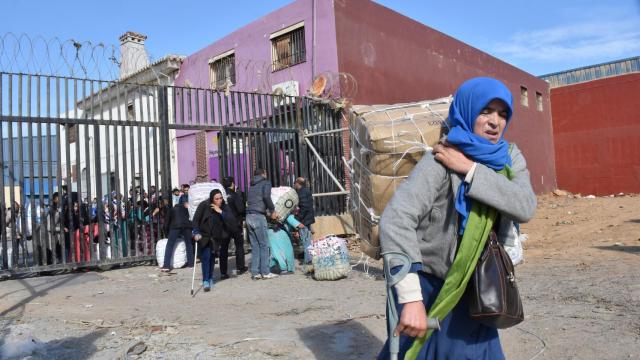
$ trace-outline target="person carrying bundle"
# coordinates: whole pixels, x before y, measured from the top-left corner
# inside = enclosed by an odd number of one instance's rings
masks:
[[[426,153],[407,179],[399,186],[380,218],[380,238],[383,255],[404,254],[411,260],[409,273],[393,287],[393,296],[397,303],[396,309],[400,317],[397,326],[388,328],[389,338],[378,358],[385,359],[394,356],[389,345],[399,337],[399,357],[409,359],[504,359],[497,328],[484,325],[470,318],[468,300],[463,296],[469,277],[460,276],[473,270],[477,261],[477,249],[473,254],[468,250],[478,248],[487,238],[481,239],[490,223],[479,215],[479,209],[491,209],[489,213],[498,213],[499,228],[510,228],[514,222],[527,222],[533,217],[536,206],[536,198],[532,188],[524,156],[517,147],[506,142],[503,136],[513,117],[512,94],[502,82],[491,78],[474,78],[463,83],[455,94],[449,112],[450,129],[447,138],[434,147],[433,153]],[[440,330],[427,332],[427,314],[440,321]],[[388,267],[392,274],[403,266],[391,260]],[[445,303],[441,298],[445,299],[447,310],[440,314],[432,312]],[[453,283],[456,278],[457,288],[442,285]]]

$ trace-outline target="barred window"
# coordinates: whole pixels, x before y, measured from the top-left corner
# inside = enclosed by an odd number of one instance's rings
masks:
[[[293,66],[306,61],[306,52],[304,32],[304,25],[291,31],[275,37],[271,38],[272,46],[272,70],[276,71]]]
[[[234,85],[236,81],[235,66],[235,53],[221,57],[215,58],[210,62],[210,83],[212,89],[220,89],[225,88],[228,84],[229,86]]]

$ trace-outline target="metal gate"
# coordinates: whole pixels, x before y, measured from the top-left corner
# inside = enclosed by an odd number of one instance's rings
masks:
[[[163,206],[171,197],[172,163],[170,145],[177,133],[188,134],[206,133],[208,139],[215,138],[215,150],[204,155],[218,160],[220,176],[234,176],[237,184],[244,192],[249,188],[252,171],[258,167],[267,169],[274,186],[291,185],[297,176],[309,177],[316,199],[316,210],[320,215],[343,213],[346,209],[342,155],[341,113],[329,106],[306,98],[157,85],[150,85],[28,74],[0,73],[0,132],[3,143],[0,149],[3,171],[0,186],[0,276],[105,265],[153,261],[155,242],[164,236],[162,225]]]

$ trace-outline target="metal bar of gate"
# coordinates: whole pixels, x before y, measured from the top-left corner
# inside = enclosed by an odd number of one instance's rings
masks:
[[[8,131],[9,145],[8,149],[9,153],[9,164],[10,202],[9,217],[11,233],[12,257],[12,268],[16,269],[18,266],[18,257],[17,226],[18,222],[15,203],[15,173],[13,131],[13,123],[10,119],[8,122]],[[13,115],[13,75],[9,75],[8,82],[8,101],[9,115]]]
[[[105,246],[106,245],[105,222],[103,200],[103,190],[102,151],[101,142],[103,138],[101,125],[93,125],[94,134],[95,184],[96,191],[95,195],[96,201],[96,212],[98,228],[98,234],[93,233],[94,229],[93,223],[90,227],[90,246],[92,250],[96,234],[98,237],[98,247],[95,252],[96,257],[91,260],[103,261],[107,253]],[[91,84],[92,114],[92,119],[96,118],[93,106],[95,94],[98,96],[98,105],[99,119],[104,121],[104,110],[102,98],[102,82],[98,82],[97,94],[95,91],[94,93],[93,80]],[[108,167],[106,172],[108,175]]]
[[[34,168],[33,133],[33,128],[31,123],[27,123],[27,133],[28,155],[27,166],[29,178],[29,185],[30,185],[28,210],[28,213],[24,214],[30,218],[26,220],[30,226],[24,234],[23,241],[27,240],[29,235],[31,236],[31,240],[33,260],[32,264],[37,265],[40,258],[39,244],[37,239],[34,236],[36,228],[36,215],[37,211],[35,201],[34,192],[35,188],[34,173]],[[27,114],[30,118],[32,114],[32,75],[27,75]],[[27,208],[23,206],[24,211],[26,212]],[[28,243],[24,244],[28,247]]]
[[[40,221],[38,225],[38,243],[40,247],[40,256],[39,265],[43,265],[48,264],[48,255],[50,250],[48,238],[48,233],[41,230],[47,226],[47,219],[44,215],[45,204],[44,199],[44,185],[43,176],[44,174],[43,169],[44,165],[43,158],[42,133],[42,124],[37,124],[37,140],[36,142],[38,158],[38,164],[36,165],[38,169],[39,198],[40,210],[37,212],[40,217]],[[41,117],[41,76],[37,76],[37,116]],[[49,193],[52,188],[48,188]]]
[[[54,190],[53,178],[52,174],[53,170],[52,129],[52,124],[47,124],[45,132],[46,142],[48,186],[49,192],[49,211],[47,211],[45,216],[47,220],[48,227],[47,227],[50,246],[51,256],[50,264],[58,264],[58,257],[57,255],[59,239],[59,226],[56,222],[56,214],[58,211],[58,205],[53,203],[54,199],[54,194],[58,192],[58,203],[60,200],[60,195],[58,190]],[[51,117],[51,77],[46,75],[46,116]],[[59,189],[60,183],[60,178],[57,178],[57,186]],[[59,156],[58,159],[56,169],[60,166]]]
[[[106,162],[106,178],[107,182],[106,187],[106,205],[104,202],[104,198],[100,200],[103,211],[107,211],[107,213],[104,217],[104,221],[109,220],[105,225],[105,230],[109,228],[109,243],[104,245],[109,250],[107,254],[107,258],[115,258],[115,240],[114,215],[112,196],[113,186],[112,182],[111,151],[112,147],[111,136],[111,126],[107,125],[104,129],[105,136]],[[108,111],[107,115],[109,121],[113,121],[113,103],[111,99],[108,99]],[[107,83],[107,88],[111,88],[117,92],[117,88],[115,83]],[[101,114],[104,113],[102,98],[101,99]]]
[[[70,149],[69,140],[70,128],[68,123],[64,123],[65,133],[65,151],[66,189],[65,193],[66,197],[61,194],[62,212],[62,226],[63,230],[62,253],[63,262],[66,263],[70,261],[69,256],[72,246],[70,245],[71,233],[71,221],[72,199],[71,170]],[[69,118],[70,112],[68,104],[69,102],[69,92],[68,79],[64,79],[64,110],[65,118]],[[58,153],[61,154],[62,148],[61,143],[60,127],[57,125],[57,137]],[[60,93],[60,79],[56,79],[57,92]],[[60,180],[62,177],[62,170],[60,166],[58,173]],[[60,95],[57,100],[58,109],[61,109],[60,104]],[[66,199],[66,209],[64,202]]]
[[[4,189],[0,193],[0,226],[2,230],[0,233],[0,242],[1,248],[0,255],[2,258],[2,264],[0,264],[0,269],[7,270],[9,266],[8,253],[6,217],[8,209],[6,205],[4,180],[5,176],[5,168],[6,164],[4,154],[5,139],[4,132],[4,124],[0,124],[0,140],[3,142],[0,145],[0,161],[2,165],[2,176],[0,176],[0,188]],[[3,84],[4,74],[0,73],[0,115],[3,115],[4,91]],[[12,134],[9,132],[7,138],[11,138]]]
[[[93,241],[92,210],[93,199],[92,194],[92,187],[94,183],[91,178],[92,171],[91,156],[91,144],[90,125],[85,125],[84,129],[85,147],[85,163],[86,175],[85,179],[86,183],[86,199],[85,216],[89,218],[81,221],[80,228],[80,247],[85,250],[80,252],[85,256],[81,257],[81,261],[89,262],[94,260],[95,256],[92,245]],[[89,86],[90,93],[93,93],[93,81],[89,81],[87,85],[87,80],[83,80],[82,85],[82,99],[87,99],[87,86]],[[91,113],[91,117],[93,117],[93,109],[94,99],[92,95],[91,99],[89,111],[83,110],[83,116],[85,119],[89,119],[88,113]],[[83,237],[83,232],[87,223],[88,223],[89,227],[87,230],[88,238]],[[95,144],[95,139],[92,140]]]

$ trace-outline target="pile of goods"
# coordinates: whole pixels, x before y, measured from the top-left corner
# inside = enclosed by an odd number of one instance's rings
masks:
[[[452,97],[406,104],[362,106],[353,106],[350,113],[351,177],[350,211],[353,217],[355,229],[361,239],[361,251],[376,259],[380,258],[380,250],[378,230],[378,221],[384,209],[400,183],[405,179],[427,151],[436,145],[446,131],[446,121]]]

